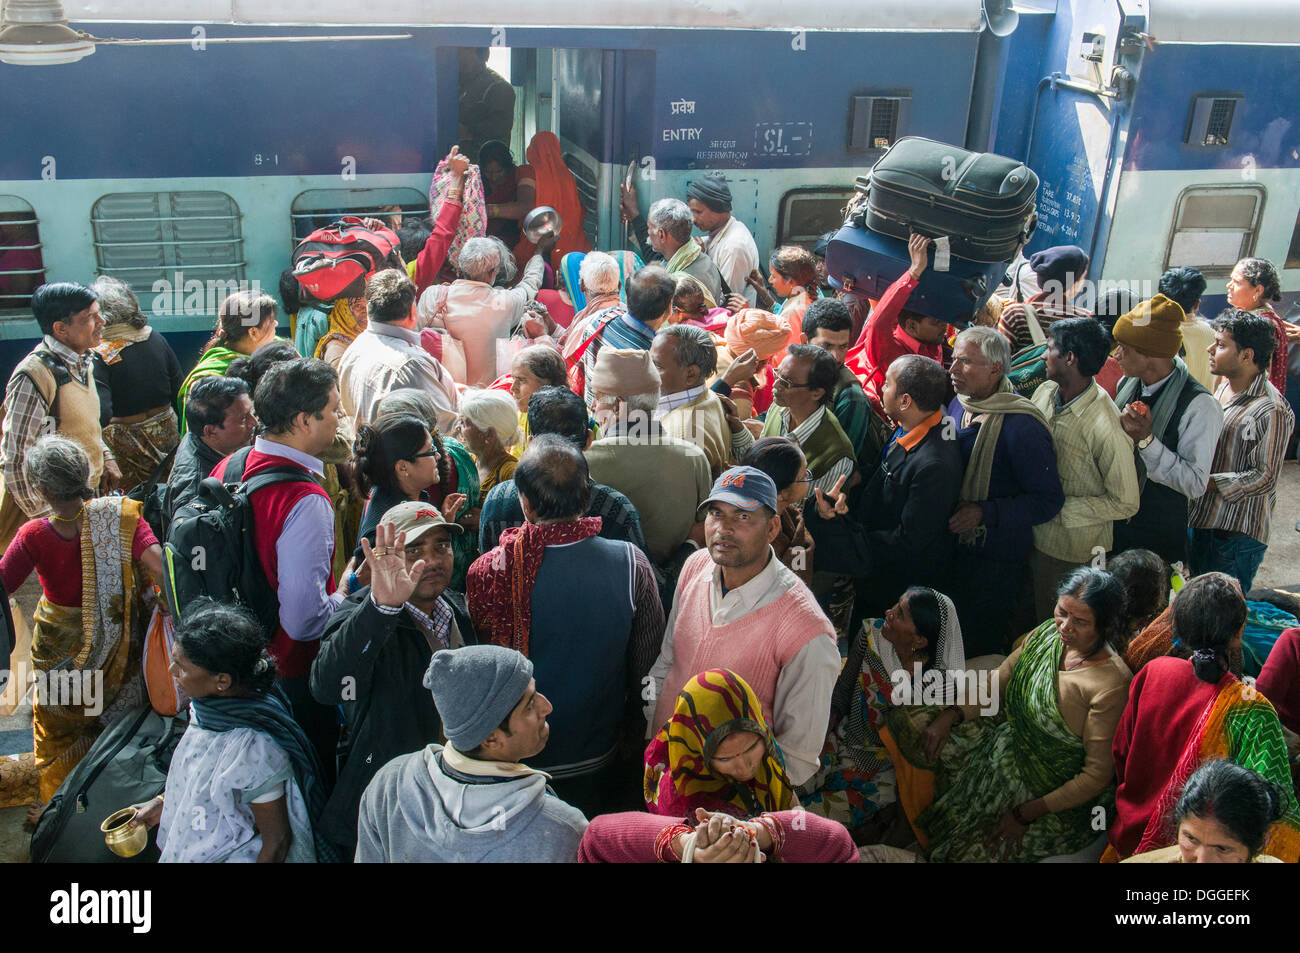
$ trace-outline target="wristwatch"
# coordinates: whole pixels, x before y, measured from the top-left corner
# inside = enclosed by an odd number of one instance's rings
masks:
[[[1138,450],[1141,451],[1145,450],[1155,439],[1154,434],[1149,434],[1136,444]]]

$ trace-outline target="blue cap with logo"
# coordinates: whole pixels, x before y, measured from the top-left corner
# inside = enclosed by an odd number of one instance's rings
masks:
[[[721,501],[751,512],[761,506],[766,506],[774,513],[778,512],[777,491],[774,482],[769,475],[756,468],[748,466],[739,466],[730,469],[721,474],[713,486],[710,495],[700,506],[701,511],[711,502]]]

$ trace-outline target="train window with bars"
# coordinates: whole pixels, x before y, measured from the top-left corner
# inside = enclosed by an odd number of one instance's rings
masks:
[[[379,218],[392,227],[396,221],[395,215],[428,219],[430,212],[428,194],[409,187],[389,188],[313,189],[299,194],[291,203],[291,233],[295,245],[316,229],[328,226],[343,216],[370,217]]]
[[[192,281],[232,283],[244,281],[245,267],[240,210],[232,196],[215,191],[113,193],[101,197],[92,208],[92,230],[99,273],[125,280],[140,298],[164,288],[181,288]]]
[[[1165,257],[1165,268],[1185,266],[1195,267],[1208,277],[1227,277],[1237,261],[1253,254],[1265,202],[1265,189],[1259,185],[1190,186],[1179,195]]]
[[[45,267],[39,233],[39,222],[31,205],[16,196],[0,195],[0,314],[29,309],[32,292],[45,281]]]

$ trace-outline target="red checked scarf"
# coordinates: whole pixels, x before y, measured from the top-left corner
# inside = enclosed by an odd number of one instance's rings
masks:
[[[573,543],[599,534],[602,523],[601,517],[584,517],[572,522],[541,525],[529,523],[503,531],[497,548],[481,557],[470,570],[467,586],[468,607],[477,629],[486,633],[489,643],[512,648],[528,656],[531,615],[531,592],[540,569],[545,547]]]

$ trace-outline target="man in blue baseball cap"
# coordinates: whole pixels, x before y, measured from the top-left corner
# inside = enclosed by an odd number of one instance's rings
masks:
[[[788,776],[796,786],[815,774],[825,738],[826,714],[840,665],[833,627],[804,583],[774,555],[771,544],[780,532],[776,486],[768,475],[754,467],[739,466],[721,473],[701,507],[707,548],[690,556],[681,571],[659,658],[651,670],[656,708],[648,728],[651,736],[671,718],[681,689],[696,675],[712,669],[728,669],[744,679],[760,700],[784,755]]]

